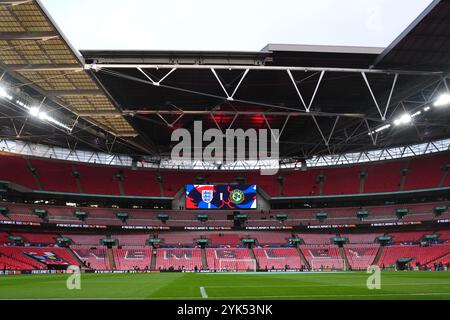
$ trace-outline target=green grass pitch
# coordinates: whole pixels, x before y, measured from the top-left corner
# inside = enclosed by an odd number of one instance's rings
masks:
[[[139,274],[81,274],[81,290],[67,290],[66,285],[67,275],[36,275],[0,276],[0,299],[241,299],[251,299],[255,300],[270,299],[344,299],[356,300],[363,299],[450,299],[450,272],[381,272],[381,290],[369,290],[366,286],[366,282],[369,275],[363,272],[343,272],[339,273],[266,273],[262,274],[250,273],[228,273],[224,274],[212,273],[161,273]]]

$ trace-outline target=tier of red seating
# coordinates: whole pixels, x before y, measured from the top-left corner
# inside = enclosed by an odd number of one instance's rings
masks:
[[[208,183],[233,183],[238,177],[247,179],[247,183],[257,184],[264,192],[273,197],[280,196],[313,196],[320,195],[319,175],[324,175],[323,190],[322,195],[333,195],[401,191],[402,169],[408,169],[404,183],[403,190],[427,189],[442,186],[450,186],[450,178],[444,175],[446,165],[450,162],[450,153],[443,153],[415,158],[375,163],[370,163],[347,166],[323,168],[312,168],[306,171],[280,171],[276,176],[262,176],[258,171],[254,173],[236,171],[232,176],[229,172],[180,171],[163,170],[158,171],[141,169],[134,171],[129,168],[96,165],[30,158],[26,159],[22,156],[4,154],[0,154],[0,180],[8,181],[32,189],[39,189],[38,180],[43,190],[75,193],[80,192],[96,194],[121,195],[120,184],[122,183],[124,194],[132,196],[173,196],[187,184],[194,183],[195,177],[204,177]],[[79,173],[80,188],[73,174],[75,170]],[[360,172],[365,172],[367,175],[361,184]],[[115,177],[119,172],[122,176],[121,183]],[[284,176],[284,181],[281,185],[277,177]],[[31,168],[35,168],[36,178],[31,173]],[[425,173],[428,179],[422,178]]]
[[[422,239],[424,235],[430,234],[430,232],[426,232],[420,231],[422,232],[391,232],[387,235],[391,236],[394,243],[409,243],[418,242]]]
[[[148,173],[142,171],[138,171],[134,170],[124,169],[123,172],[124,180],[123,178],[124,195],[143,196],[161,196],[161,191],[158,183],[157,182],[157,176],[156,172],[149,171]]]
[[[195,239],[201,238],[210,239],[210,245],[221,246],[216,248],[207,247],[205,250],[207,266],[213,270],[225,269],[240,270],[254,270],[255,264],[249,249],[237,247],[241,238],[251,237],[257,239],[260,245],[252,249],[261,269],[277,269],[298,269],[302,267],[302,259],[295,247],[278,247],[291,234],[284,232],[222,232],[219,236],[218,232],[165,232],[157,235],[145,233],[135,234],[115,234],[110,236],[119,240],[119,243],[135,243],[135,245],[113,246],[112,252],[117,270],[128,270],[138,268],[142,270],[151,268],[152,250],[156,251],[156,269],[181,268],[188,270],[204,267],[200,248],[180,248],[180,246],[192,246]],[[379,234],[339,234],[350,240],[342,249],[330,243],[334,233],[310,233],[297,234],[306,242],[298,247],[313,269],[324,269],[343,268],[346,258],[350,267],[354,270],[362,270],[373,264],[377,253],[381,253],[377,265],[389,267],[393,266],[399,258],[412,258],[412,264],[430,265],[436,262],[450,262],[450,230],[430,231],[396,232],[387,233],[393,238],[393,245],[380,248],[379,244],[369,242]],[[51,265],[67,266],[72,264],[79,265],[82,260],[90,269],[105,270],[111,269],[107,248],[98,244],[105,235],[62,234],[73,241],[69,249],[55,246],[55,238],[60,235],[49,233],[15,232],[0,232],[0,239],[0,269],[45,269]],[[398,243],[418,242],[424,235],[437,233],[444,243],[427,246],[411,245],[399,245]],[[175,246],[173,248],[165,248],[153,249],[142,244],[148,239],[155,237],[162,239],[163,244]],[[12,246],[8,237],[12,235],[22,237],[27,246]],[[46,246],[42,247],[28,246],[32,243]]]
[[[191,246],[195,243],[195,239],[199,239],[203,237],[199,234],[201,233],[193,232],[170,232],[168,233],[164,233],[159,235],[160,240],[161,239],[163,244],[171,245],[186,246]]]
[[[0,244],[3,244],[9,242],[9,234],[5,232],[0,232]]]
[[[111,270],[110,265],[106,250],[106,247],[98,246],[92,246],[72,245],[71,248],[78,258],[80,260],[90,269],[101,270]]]
[[[301,247],[301,251],[307,260],[313,270],[322,269],[342,269],[344,266],[344,262],[339,250],[338,246],[332,245],[309,245]]]
[[[347,238],[349,243],[352,244],[371,244],[375,243],[376,238],[383,235],[382,233],[366,233],[362,234],[340,234],[341,237],[346,238]]]
[[[233,245],[235,246],[240,244],[240,237],[238,234],[232,233],[219,233],[217,234],[211,234],[210,237],[211,244],[216,245]]]
[[[393,162],[387,162],[372,164],[367,164],[362,167],[364,172],[368,175],[364,181],[364,193],[389,192],[399,191],[401,183],[401,172],[405,165],[403,161],[397,161]]]
[[[125,247],[115,247],[112,249],[116,267],[117,270],[131,270],[135,269],[146,270],[144,269],[150,270],[151,264],[151,259],[152,251],[149,247],[139,246],[127,246]]]
[[[283,232],[266,232],[262,231],[260,232],[256,232],[245,235],[245,238],[252,238],[256,239],[258,244],[279,244],[284,245],[287,243],[288,239],[292,238],[292,234],[291,233]]]
[[[426,163],[417,159],[412,159],[408,164],[408,174],[406,175],[405,182],[404,190],[408,190],[423,189],[433,188],[439,185],[441,178],[442,180],[444,170],[450,159],[446,154],[441,156],[427,157]],[[426,178],[423,177],[426,175]]]
[[[258,261],[260,269],[275,269],[282,270],[286,268],[289,269],[300,269],[303,265],[301,262],[299,254],[295,248],[254,248],[253,250]]]
[[[11,247],[0,247],[0,268],[15,269],[25,270],[38,269],[45,269],[45,264],[41,263],[25,254],[20,250],[23,248]]]
[[[30,163],[34,169],[35,168],[42,186],[43,190],[58,192],[65,192],[76,193],[80,191],[77,186],[76,181],[72,173],[75,167],[70,163],[53,161],[37,159],[31,159]]]
[[[365,244],[348,244],[344,245],[345,254],[347,258],[349,264],[352,270],[365,270],[371,265],[372,265],[377,254],[380,246],[379,244],[373,244],[369,245]]]
[[[56,242],[55,238],[59,236],[55,234],[45,233],[17,232],[13,232],[12,235],[22,237],[23,241],[27,243],[34,244],[55,244]]]
[[[9,269],[23,269],[27,270],[38,269],[46,269],[50,266],[60,266],[79,265],[79,261],[65,248],[53,247],[20,247],[0,246],[0,269],[6,268]]]
[[[120,246],[127,245],[133,245],[144,246],[149,238],[149,234],[115,234],[111,235],[111,238],[118,240],[118,245],[122,245]]]
[[[176,270],[180,269],[187,270],[194,270],[196,266],[198,270],[202,269],[201,249],[185,248],[175,248],[171,249],[158,249],[156,257],[156,270],[173,268]]]
[[[105,238],[105,235],[91,234],[62,234],[62,236],[71,239],[74,244],[83,245],[91,245],[95,246],[100,244],[101,239]]]
[[[440,245],[426,246],[412,245],[396,245],[385,247],[378,262],[378,266],[390,266],[395,265],[399,258],[411,258],[411,265],[415,265],[417,262],[421,265],[426,265],[432,263],[437,260],[445,256],[450,253],[450,245],[446,244]]]
[[[297,237],[303,240],[305,244],[328,244],[332,243],[332,238],[336,237],[336,233],[323,233],[317,234],[311,233],[313,234],[298,234]]]
[[[256,268],[255,262],[251,257],[249,249],[243,248],[222,248],[218,249],[208,248],[206,250],[206,257],[209,270],[239,270],[237,271],[255,270]]]
[[[35,208],[41,208],[46,209],[48,213],[48,222],[53,223],[104,225],[121,226],[119,225],[141,226],[200,227],[210,227],[214,226],[233,227],[233,221],[227,219],[230,211],[221,211],[207,212],[210,218],[207,222],[197,221],[197,215],[205,211],[174,210],[162,211],[158,210],[95,208],[78,208],[59,206],[40,206],[27,204],[5,203],[1,205],[9,208],[10,214],[6,217],[0,216],[4,220],[35,222],[44,222],[32,212]],[[450,206],[450,201],[397,205],[374,206],[366,207],[369,212],[369,217],[362,219],[356,218],[356,212],[361,209],[357,207],[331,208],[324,209],[329,216],[323,220],[317,220],[316,215],[322,209],[297,209],[264,211],[262,214],[259,210],[251,211],[246,211],[248,218],[244,226],[272,226],[283,225],[288,226],[334,224],[363,224],[398,221],[399,219],[396,214],[396,208],[408,208],[410,213],[401,219],[406,222],[413,221],[431,221],[437,219],[432,208],[442,205]],[[76,210],[86,211],[89,215],[84,222],[73,216]],[[124,223],[116,217],[116,213],[124,211],[129,214],[129,219]],[[169,220],[164,223],[156,217],[162,212],[169,214]],[[277,213],[284,213],[288,215],[287,221],[281,222],[276,219]],[[438,218],[440,219],[450,218],[450,212],[448,210]],[[240,240],[229,240],[233,243]],[[128,243],[132,244],[145,244],[143,243]]]
[[[38,185],[32,175],[26,159],[23,157],[4,154],[0,154],[0,180],[7,181],[11,182],[30,189],[39,189]],[[60,179],[56,181],[61,182]]]

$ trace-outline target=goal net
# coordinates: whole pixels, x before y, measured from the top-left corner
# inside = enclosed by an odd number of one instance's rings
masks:
[[[314,271],[327,271],[340,270],[344,270],[344,271],[348,269],[348,267],[344,259],[332,258],[314,258],[310,260],[311,269]]]
[[[256,272],[257,270],[257,263],[255,259],[218,259],[218,264],[219,265],[215,266],[215,269],[222,272],[242,272],[249,271]]]

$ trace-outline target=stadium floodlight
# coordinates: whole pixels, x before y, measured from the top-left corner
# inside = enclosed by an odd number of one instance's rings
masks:
[[[38,117],[40,112],[40,108],[38,107],[30,107],[28,110],[29,114],[34,117]]]
[[[0,88],[0,98],[5,98],[9,100],[11,100],[14,98],[10,95],[9,94],[5,88],[1,87]]]
[[[30,115],[39,119],[42,121],[45,121],[56,125],[69,131],[70,133],[73,129],[69,127],[54,118],[50,116],[44,111],[40,111],[40,107],[27,107],[26,105],[22,105],[26,108],[27,108]]]
[[[433,104],[435,107],[439,107],[446,106],[450,105],[450,94],[448,93],[444,93],[438,96],[438,97]]]
[[[412,119],[413,118],[422,114],[422,113],[420,110],[411,115]]]
[[[39,119],[43,121],[48,120],[49,117],[46,112],[39,112],[38,117]]]
[[[391,124],[387,124],[385,125],[380,127],[375,130],[376,133],[380,132],[387,129],[391,127]]]
[[[14,102],[19,106],[28,111],[29,114],[33,117],[35,117],[42,121],[44,121],[48,122],[65,129],[70,132],[72,131],[72,128],[62,123],[56,119],[50,116],[47,112],[43,111],[41,111],[41,107],[39,106],[30,106],[20,100],[16,97]],[[4,98],[9,100],[13,100],[13,98],[4,87],[0,86],[0,98]]]
[[[426,106],[426,108],[425,106],[423,110],[426,112],[430,110],[432,108],[430,106]]]
[[[20,100],[16,100],[16,104],[28,110],[30,109],[30,107],[21,101]]]
[[[412,118],[410,114],[406,113],[404,114],[398,118],[399,119],[394,120],[394,125],[398,126],[401,125],[407,124],[411,122],[412,120]]]
[[[46,114],[46,118],[45,120],[58,126],[65,129],[70,132],[72,132],[72,128],[67,126],[68,125],[66,125],[51,117],[47,115]]]
[[[381,132],[391,127],[391,124],[388,124],[384,125],[380,127],[379,127],[372,131],[367,134],[369,135],[373,135],[373,134]]]

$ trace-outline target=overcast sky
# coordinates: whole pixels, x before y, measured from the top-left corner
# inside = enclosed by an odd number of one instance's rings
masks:
[[[429,4],[432,0],[229,0],[223,1],[209,0],[64,0],[41,0],[62,31],[76,49],[125,49],[160,50],[211,50],[258,51],[270,43],[341,45],[385,47],[401,33]]]

